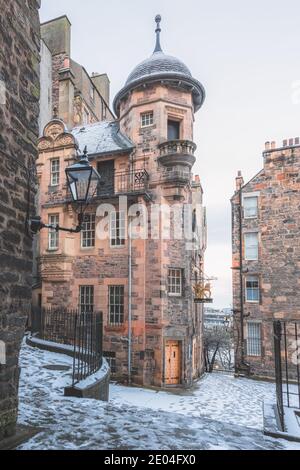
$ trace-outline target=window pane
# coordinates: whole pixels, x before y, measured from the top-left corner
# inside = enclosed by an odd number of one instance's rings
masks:
[[[81,245],[83,248],[94,247],[95,245],[95,215],[93,214],[87,214],[84,218],[84,220],[82,226],[83,228],[81,234]]]
[[[259,300],[259,280],[258,276],[248,276],[246,279],[246,301],[254,302],[258,302]]]
[[[247,324],[247,354],[253,356],[261,356],[261,323],[249,322]]]
[[[125,214],[124,210],[119,212],[111,212],[110,217],[110,234],[111,246],[124,246],[125,244],[125,239],[126,231],[125,233],[126,228],[125,223]]]
[[[153,125],[153,112],[149,112],[147,113],[143,113],[141,116],[141,126],[144,127],[150,126]]]
[[[80,286],[79,289],[79,297],[80,301],[79,304],[79,308],[81,313],[89,313],[93,311],[94,307],[94,287],[92,286]]]
[[[59,184],[60,170],[60,163],[59,159],[55,159],[51,160],[51,185],[54,186]]]
[[[168,292],[171,294],[181,295],[182,293],[182,270],[180,269],[169,269],[168,278]]]
[[[258,233],[248,233],[244,235],[245,247],[245,259],[248,260],[257,260],[258,258]]]
[[[49,250],[53,250],[58,249],[59,243],[59,232],[58,232],[54,229],[49,229],[48,242],[48,248]],[[59,225],[59,215],[57,214],[52,214],[48,216],[48,223],[51,225],[55,225],[53,226]]]
[[[253,217],[257,217],[258,211],[258,198],[256,197],[245,197],[244,200],[243,204],[244,206],[244,217],[249,218]]]
[[[109,286],[109,323],[113,325],[120,325],[124,323],[124,286]]]

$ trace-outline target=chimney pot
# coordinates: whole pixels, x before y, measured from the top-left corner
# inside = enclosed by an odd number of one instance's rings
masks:
[[[268,141],[266,142],[265,143],[265,150],[269,150],[270,148],[270,142]]]
[[[286,147],[287,145],[287,139],[283,140],[283,147]]]
[[[239,169],[238,174],[236,178],[236,190],[239,191],[244,184],[244,181],[241,170],[240,171]]]
[[[294,140],[295,139],[291,138],[289,140],[289,146],[293,146],[294,144]]]
[[[299,137],[296,137],[295,140],[295,145],[299,145],[300,141]]]
[[[273,141],[271,143],[271,149],[275,149],[276,147],[276,143],[277,142]]]

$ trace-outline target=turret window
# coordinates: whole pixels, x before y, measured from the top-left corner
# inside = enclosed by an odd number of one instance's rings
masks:
[[[141,126],[142,128],[152,126],[154,121],[153,116],[153,112],[149,112],[141,114]]]
[[[180,121],[170,120],[169,118],[168,123],[168,140],[176,140],[180,139]]]

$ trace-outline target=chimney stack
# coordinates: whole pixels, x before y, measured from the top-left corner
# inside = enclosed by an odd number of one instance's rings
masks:
[[[240,171],[238,171],[238,174],[236,178],[236,191],[239,191],[244,184],[244,180],[242,174],[242,172]]]

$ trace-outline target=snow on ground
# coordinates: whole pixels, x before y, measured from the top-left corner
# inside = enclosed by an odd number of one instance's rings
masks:
[[[142,449],[146,450],[223,449],[300,449],[300,444],[265,437],[262,433],[262,398],[274,399],[274,385],[242,379],[235,379],[230,376],[215,374],[205,376],[191,391],[183,391],[179,393],[151,391],[139,388],[130,388],[117,385],[111,385],[111,399],[109,403],[83,399],[67,398],[63,396],[63,387],[71,382],[72,359],[63,355],[37,350],[24,345],[21,352],[20,364],[22,368],[20,384],[20,402],[19,419],[20,423],[42,428],[40,433],[18,448],[23,450],[34,449],[48,450],[73,449]],[[52,370],[46,367],[60,364],[69,370]]]
[[[274,384],[256,381],[251,381],[247,379],[235,379],[232,375],[228,375],[220,373],[208,374],[201,380],[197,382],[192,390],[188,391],[184,391],[177,394],[166,392],[157,392],[148,390],[133,388],[127,388],[116,385],[111,386],[110,395],[112,404],[126,403],[130,405],[142,407],[146,406],[152,409],[178,413],[195,417],[205,417],[236,425],[242,425],[258,429],[262,429],[263,425],[263,420],[262,407],[263,401],[275,402],[275,388]]]

